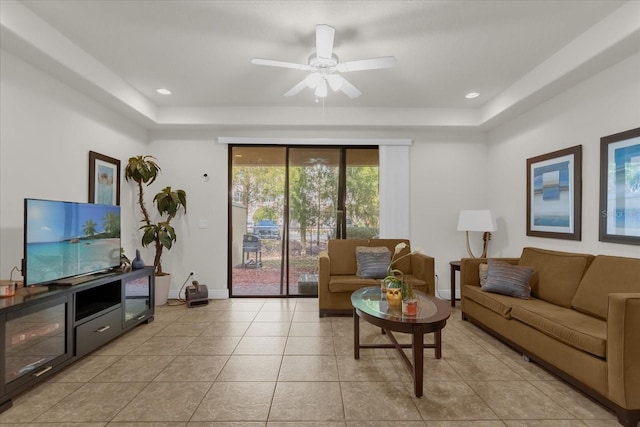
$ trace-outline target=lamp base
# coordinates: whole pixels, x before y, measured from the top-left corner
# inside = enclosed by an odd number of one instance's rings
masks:
[[[491,233],[489,232],[484,232],[483,237],[483,251],[479,258],[486,258],[487,256],[488,245],[489,241],[491,238]],[[466,241],[467,249],[468,253],[471,258],[478,258],[472,253],[469,240],[469,231],[466,231]]]

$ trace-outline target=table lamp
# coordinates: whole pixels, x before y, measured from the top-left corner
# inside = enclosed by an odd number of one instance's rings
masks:
[[[469,240],[469,231],[476,231],[483,232],[483,239],[484,243],[483,247],[483,251],[480,258],[486,258],[487,253],[488,243],[491,237],[491,232],[492,232],[498,229],[490,211],[491,210],[464,210],[459,213],[458,231],[466,231],[466,242],[468,254],[472,258],[477,258],[471,251]]]

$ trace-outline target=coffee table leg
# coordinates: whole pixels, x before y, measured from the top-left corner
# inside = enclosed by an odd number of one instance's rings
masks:
[[[435,347],[435,358],[439,360],[442,356],[442,345],[441,334],[441,330],[439,330],[434,333]]]
[[[413,336],[412,344],[414,375],[414,389],[416,397],[421,397],[423,394],[423,370],[424,348],[423,333],[414,331]]]
[[[355,308],[353,312],[354,326],[354,358],[359,360],[359,317],[357,314]]]

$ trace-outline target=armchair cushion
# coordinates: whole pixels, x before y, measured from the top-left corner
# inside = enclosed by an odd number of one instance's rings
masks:
[[[373,279],[364,279],[360,277],[353,275],[342,275],[338,276],[334,276],[329,279],[329,283],[328,287],[329,291],[334,292],[352,292],[366,286],[379,286],[380,284],[379,280]]]
[[[369,246],[369,240],[357,239],[333,240],[330,239],[328,243],[328,248],[327,252],[330,256],[331,261],[330,272],[331,275],[353,275],[357,270],[356,255],[355,250],[357,246]]]

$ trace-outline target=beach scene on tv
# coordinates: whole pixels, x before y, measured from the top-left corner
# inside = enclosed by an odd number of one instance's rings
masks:
[[[118,266],[120,261],[120,206],[75,203],[41,200],[26,200],[26,282],[26,286],[42,283],[50,283],[60,279],[102,271]]]

